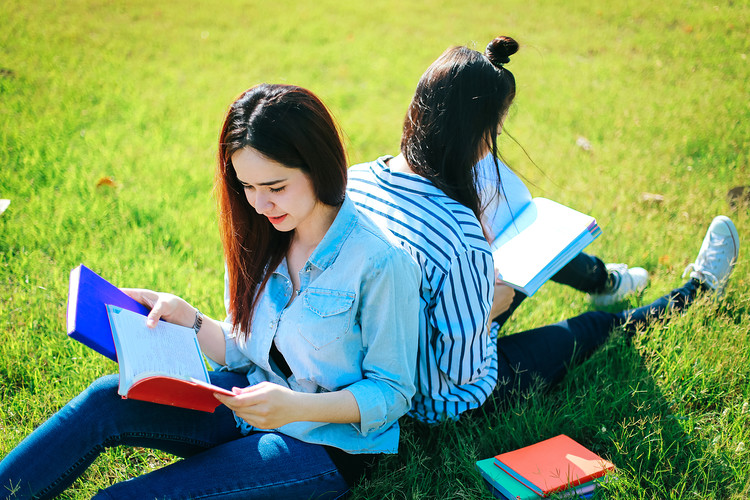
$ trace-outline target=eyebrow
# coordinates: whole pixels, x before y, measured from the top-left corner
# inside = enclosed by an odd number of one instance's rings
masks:
[[[272,180],[272,181],[263,182],[256,184],[259,186],[269,186],[281,183],[286,181],[287,179],[283,178],[285,179]],[[251,184],[244,181],[238,178],[237,180],[244,186],[251,186]]]

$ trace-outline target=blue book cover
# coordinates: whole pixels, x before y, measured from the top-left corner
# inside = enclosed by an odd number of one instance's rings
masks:
[[[70,274],[69,289],[67,308],[67,332],[69,336],[112,360],[117,362],[117,357],[110,323],[105,304],[110,304],[145,315],[149,314],[149,309],[128,296],[118,288],[82,264],[72,270]]]

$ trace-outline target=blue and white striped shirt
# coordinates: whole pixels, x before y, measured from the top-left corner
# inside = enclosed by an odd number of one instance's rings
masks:
[[[386,156],[375,161],[350,167],[347,193],[360,210],[393,235],[419,263],[422,272],[418,362],[415,381],[417,389],[409,415],[421,421],[431,423],[458,418],[462,412],[479,407],[489,396],[498,382],[496,330],[491,333],[487,327],[494,290],[494,267],[491,253],[479,222],[471,210],[450,198],[426,179],[418,175],[391,171],[385,162],[392,157]]]

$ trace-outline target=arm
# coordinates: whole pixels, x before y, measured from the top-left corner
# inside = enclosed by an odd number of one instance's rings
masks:
[[[489,341],[488,324],[491,318],[494,290],[494,265],[490,254],[478,250],[470,249],[454,259],[438,293],[433,315],[430,319],[435,330],[433,338],[429,340],[434,346],[436,359],[440,370],[456,385],[463,385],[473,382],[479,373],[484,372],[487,355],[487,346]]]
[[[309,393],[295,392],[288,388],[268,382],[263,382],[249,387],[232,389],[236,396],[232,397],[216,394],[216,398],[228,407],[249,424],[260,429],[274,429],[294,421],[306,421],[336,423],[359,423],[360,417],[357,402],[351,392],[343,390],[326,393]]]
[[[388,252],[388,260],[376,262],[361,289],[359,316],[363,341],[364,357],[362,363],[363,379],[347,387],[356,399],[361,417],[357,427],[362,436],[388,428],[411,408],[411,400],[416,391],[415,380],[419,334],[419,323],[421,271],[417,263],[402,250]]]
[[[122,291],[135,300],[151,309],[147,319],[147,326],[153,328],[158,322],[160,318],[168,322],[179,325],[192,328],[196,317],[196,309],[183,299],[171,294],[142,289],[123,288]],[[225,352],[225,337],[219,322],[204,315],[201,327],[197,335],[202,351],[210,358],[220,364],[224,364]]]
[[[515,293],[514,289],[504,284],[495,282],[494,290],[494,294],[492,306],[489,317],[490,322],[495,318],[508,310],[512,303]]]

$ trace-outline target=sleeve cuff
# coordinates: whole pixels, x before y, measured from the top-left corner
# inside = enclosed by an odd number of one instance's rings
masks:
[[[370,433],[381,429],[388,424],[386,400],[382,393],[377,387],[376,383],[370,380],[365,379],[349,386],[345,389],[353,394],[358,405],[360,414],[360,424],[352,424],[362,436],[366,436]]]
[[[232,324],[225,322],[220,323],[225,340],[225,363],[222,365],[209,358],[208,359],[209,364],[214,370],[225,371],[230,371],[243,373],[248,371],[252,363],[239,349],[236,343],[236,337],[233,332],[233,328]]]

